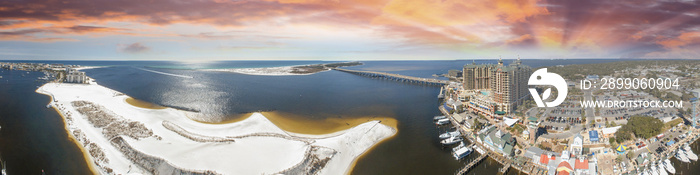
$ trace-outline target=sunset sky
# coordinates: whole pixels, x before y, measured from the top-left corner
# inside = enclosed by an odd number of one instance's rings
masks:
[[[542,1],[538,0],[258,0],[144,0],[134,1],[112,0],[2,0],[0,4],[0,60],[15,59],[122,60],[334,60],[492,59],[501,56],[505,59],[525,58],[700,58],[700,1],[590,0]]]

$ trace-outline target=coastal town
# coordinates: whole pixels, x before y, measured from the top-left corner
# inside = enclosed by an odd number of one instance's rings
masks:
[[[7,70],[26,71],[27,74],[31,71],[36,72],[43,72],[45,76],[37,78],[38,81],[55,82],[75,83],[86,84],[92,81],[89,77],[86,76],[85,72],[79,71],[84,69],[95,68],[93,67],[86,67],[78,65],[51,64],[43,63],[22,63],[0,62],[0,68]]]
[[[622,66],[613,66],[619,63],[603,63],[586,67],[572,67],[582,65],[559,65],[546,68],[563,76],[566,80],[568,91],[565,101],[556,107],[537,107],[528,90],[528,79],[535,69],[523,64],[519,58],[508,64],[500,59],[494,64],[477,64],[473,62],[462,66],[462,70],[451,70],[441,79],[413,77],[397,74],[330,67],[329,69],[369,77],[422,85],[439,87],[439,110],[442,115],[432,117],[434,124],[443,132],[436,134],[443,149],[451,150],[453,157],[463,165],[455,174],[474,174],[470,171],[488,158],[500,163],[499,172],[503,174],[513,171],[526,174],[545,175],[575,174],[584,175],[601,174],[605,175],[634,174],[657,175],[676,174],[676,167],[696,161],[698,157],[691,146],[700,136],[697,124],[700,70],[698,62],[669,61],[659,65],[652,62],[627,63]],[[149,157],[146,153],[158,153],[155,149],[144,145],[160,143],[162,139],[186,138],[197,144],[209,143],[230,143],[249,137],[280,138],[286,142],[303,142],[312,143],[320,139],[289,134],[276,128],[280,133],[265,133],[264,129],[247,135],[227,136],[207,136],[189,131],[180,125],[194,123],[188,120],[175,120],[172,115],[179,116],[182,111],[169,109],[163,120],[155,123],[127,117],[136,114],[143,116],[148,115],[135,112],[115,112],[95,103],[110,104],[121,101],[117,106],[130,109],[134,106],[125,95],[102,87],[80,70],[91,68],[72,65],[33,63],[0,63],[2,69],[24,72],[43,72],[45,76],[36,80],[49,82],[36,91],[48,95],[54,99],[46,108],[53,107],[65,118],[68,130],[86,150],[100,172],[109,174],[126,170],[131,171],[156,173],[164,170],[149,169],[149,164],[159,164],[170,167],[167,171],[216,173],[238,171],[233,168],[222,168],[217,166],[188,167],[199,171],[186,170],[187,161],[167,156],[160,158]],[[645,77],[678,79],[678,88],[648,90],[644,89],[582,89],[584,80],[593,82],[618,77]],[[282,166],[264,171],[297,172],[310,172],[305,168],[314,163],[321,169],[327,165],[345,167],[360,154],[345,155],[340,164],[328,155],[342,155],[336,151],[350,149],[332,144],[328,145],[312,145],[305,154],[302,163],[291,168]],[[684,105],[671,108],[637,107],[612,108],[604,107],[584,107],[581,101],[594,100],[644,100],[677,101]],[[359,150],[364,150],[395,133],[395,128],[383,127],[381,133],[369,141],[354,138],[368,143]],[[91,98],[102,97],[109,100],[92,99],[97,103],[79,100],[84,98],[56,94],[75,94],[78,89],[83,92],[95,91]],[[250,120],[261,123],[270,124],[261,114],[253,114]],[[91,133],[84,128],[103,127],[102,133]],[[355,129],[351,132],[375,131],[367,122],[368,128]],[[115,151],[136,154],[122,155],[108,153]],[[162,163],[167,158],[181,163]],[[537,91],[544,91],[544,86],[534,86]],[[602,67],[609,72],[596,70],[595,67]],[[256,172],[260,169],[245,169],[250,172]],[[571,70],[579,73],[561,72],[565,70]],[[124,150],[111,150],[114,146]],[[141,167],[132,169],[130,165]],[[177,135],[163,134],[172,132]]]
[[[468,173],[470,169],[488,157],[503,165],[499,172],[506,173],[510,168],[526,174],[545,174],[549,175],[572,174],[602,174],[606,175],[629,174],[663,175],[676,172],[674,166],[669,159],[675,158],[684,164],[699,158],[689,147],[698,137],[697,123],[698,119],[697,98],[700,92],[697,82],[700,77],[696,62],[687,63],[683,62],[660,64],[651,62],[620,67],[606,74],[593,68],[579,69],[579,73],[557,72],[566,78],[569,93],[566,99],[561,105],[554,107],[537,107],[527,91],[528,85],[528,78],[534,69],[523,65],[519,58],[507,66],[500,58],[497,64],[465,64],[462,70],[451,70],[446,74],[451,80],[442,86],[438,97],[442,101],[439,109],[443,115],[434,117],[434,121],[438,127],[447,128],[445,133],[440,133],[441,143],[446,147],[455,147],[453,152],[455,159],[462,159],[475,150],[480,156],[464,161],[464,167],[455,173],[462,174]],[[627,89],[611,90],[594,89],[582,90],[579,78],[591,81],[617,77],[660,77],[681,80],[678,88],[658,90],[631,90]],[[636,107],[614,108],[583,108],[580,101],[593,99],[604,100],[639,100],[682,101],[682,106],[674,108],[650,108]],[[550,68],[551,71],[572,69],[568,67],[561,65]],[[599,73],[584,74],[586,70]],[[468,147],[463,140],[468,140]]]

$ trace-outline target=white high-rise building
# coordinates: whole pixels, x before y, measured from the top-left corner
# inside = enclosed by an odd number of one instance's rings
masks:
[[[83,83],[83,84],[88,82],[88,79],[84,72],[77,71],[76,69],[70,68],[66,68],[66,77],[65,82],[68,83]]]

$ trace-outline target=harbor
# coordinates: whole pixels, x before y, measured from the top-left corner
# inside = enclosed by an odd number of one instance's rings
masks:
[[[556,174],[551,167],[551,165],[543,164],[530,159],[529,157],[512,153],[504,152],[503,147],[496,148],[492,145],[486,145],[486,143],[479,139],[479,134],[483,135],[487,132],[500,131],[506,122],[507,118],[500,118],[490,117],[484,118],[490,127],[482,128],[478,132],[473,123],[475,117],[468,114],[471,109],[463,110],[459,110],[463,113],[458,113],[458,107],[459,103],[449,100],[456,98],[454,90],[449,94],[449,89],[454,89],[455,83],[446,82],[440,89],[436,99],[443,100],[443,104],[438,107],[442,115],[433,117],[433,121],[438,128],[450,127],[439,134],[440,143],[444,147],[453,149],[452,153],[458,161],[464,156],[456,157],[462,153],[456,151],[467,142],[474,152],[479,152],[478,156],[464,161],[463,166],[453,174],[467,174],[475,167],[488,158],[503,166],[498,169],[498,173],[505,174],[512,170],[519,173],[539,175],[552,174]],[[670,171],[666,166],[673,166],[668,159],[675,157],[685,163],[693,161],[687,157],[691,157],[697,160],[697,156],[684,145],[688,145],[694,142],[698,138],[697,129],[688,126],[686,135],[683,135],[682,139],[667,145],[663,152],[649,153],[650,156],[638,154],[633,155],[643,157],[645,162],[653,162],[655,163],[643,164],[634,163],[629,165],[627,169],[622,168],[616,169],[614,174],[638,174],[646,172],[650,175],[653,171],[662,175],[661,170]],[[563,162],[567,161],[574,162],[583,161],[588,162],[587,158],[581,157],[589,157],[590,161],[590,169],[586,168],[586,174],[594,174],[601,169],[596,168],[596,156],[584,156],[579,153],[574,154],[575,149],[571,152],[565,151],[561,156]],[[347,72],[373,78],[380,78],[402,82],[409,81],[401,77],[410,77],[394,74],[378,72],[356,71],[346,71]],[[477,110],[472,114],[479,114]],[[687,121],[694,121],[688,117]],[[680,159],[677,155],[684,155]],[[460,142],[459,146],[452,148]],[[576,170],[580,172],[579,165]],[[465,122],[471,118],[471,122]],[[574,170],[573,165],[571,170]]]

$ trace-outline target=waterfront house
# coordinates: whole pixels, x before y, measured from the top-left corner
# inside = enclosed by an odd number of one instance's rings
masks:
[[[463,113],[455,113],[451,115],[452,119],[457,123],[460,124],[457,126],[461,127],[462,130],[470,132],[471,130],[472,132],[472,128],[474,125],[474,117],[470,115],[466,112],[461,112]]]
[[[508,157],[512,155],[513,155],[514,149],[516,142],[515,138],[513,138],[511,134],[507,133],[503,134],[503,132],[494,128],[490,128],[488,133],[486,135],[482,134],[478,135],[485,143],[491,147],[490,149],[500,153],[504,156]]]

